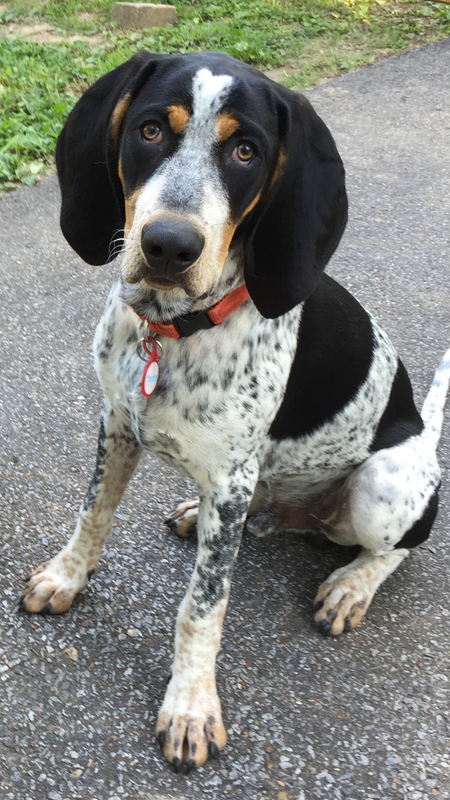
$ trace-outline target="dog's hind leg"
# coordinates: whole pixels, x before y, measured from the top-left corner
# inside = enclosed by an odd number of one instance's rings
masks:
[[[344,489],[344,504],[339,522],[332,533],[325,531],[330,538],[339,543],[361,545],[363,549],[354,562],[337,570],[320,586],[314,605],[316,624],[323,633],[336,635],[356,627],[364,616],[378,587],[399,565],[408,554],[410,548],[424,541],[428,536],[437,512],[440,473],[435,454],[423,434],[412,437],[400,445],[374,453],[351,475]]]
[[[344,488],[340,523],[329,537],[338,542],[362,545],[363,550],[353,563],[334,572],[321,586],[315,600],[315,622],[324,634],[338,634],[355,627],[361,621],[378,587],[397,567],[408,554],[409,549],[427,540],[437,513],[440,471],[436,456],[436,448],[439,440],[443,418],[443,411],[450,380],[450,349],[441,361],[421,412],[424,428],[416,435],[412,435],[400,444],[375,451],[349,478]]]
[[[21,609],[29,612],[62,613],[68,609],[77,593],[85,586],[92,573],[97,569],[103,544],[109,534],[114,513],[140,456],[141,450],[127,420],[106,404],[101,417],[96,463],[93,477],[82,506],[74,533],[68,543],[55,557],[39,566],[25,586],[20,603]]]

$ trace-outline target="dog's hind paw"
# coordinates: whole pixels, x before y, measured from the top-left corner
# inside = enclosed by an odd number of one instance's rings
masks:
[[[345,567],[336,569],[320,587],[314,602],[314,620],[319,630],[326,635],[338,635],[354,628],[360,623],[371,603],[377,588],[397,567],[409,552],[406,550],[397,550],[380,555],[363,550],[354,561]]]
[[[270,507],[266,507],[257,511],[247,518],[246,523],[246,530],[253,535],[259,538],[262,538],[270,535],[276,532],[280,526],[280,519],[279,514]]]

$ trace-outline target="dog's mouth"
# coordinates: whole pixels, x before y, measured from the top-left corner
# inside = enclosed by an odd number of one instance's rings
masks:
[[[160,276],[155,277],[151,276],[145,276],[143,279],[147,285],[151,288],[160,290],[164,291],[168,291],[175,288],[180,286],[180,284],[173,280]]]

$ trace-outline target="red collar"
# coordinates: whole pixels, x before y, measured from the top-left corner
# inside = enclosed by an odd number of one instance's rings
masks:
[[[245,284],[232,291],[209,309],[205,311],[194,312],[175,318],[171,324],[167,324],[158,322],[149,322],[144,316],[138,315],[142,321],[147,322],[150,329],[157,334],[165,336],[169,338],[177,338],[189,336],[198,330],[211,328],[221,323],[249,298],[249,293]]]

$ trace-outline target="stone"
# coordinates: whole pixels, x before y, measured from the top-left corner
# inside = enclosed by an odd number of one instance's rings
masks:
[[[177,10],[173,5],[165,4],[117,2],[112,6],[112,18],[122,29],[140,29],[152,27],[160,27],[172,24],[173,26],[177,21]]]

